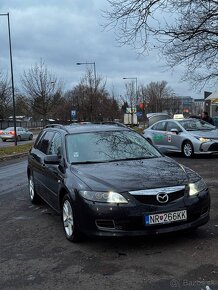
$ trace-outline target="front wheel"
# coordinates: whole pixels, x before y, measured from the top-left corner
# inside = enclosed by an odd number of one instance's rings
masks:
[[[184,156],[188,158],[193,157],[194,153],[194,149],[192,143],[189,141],[185,141],[183,144],[182,148],[182,152]]]
[[[82,236],[78,228],[77,222],[75,216],[75,214],[73,208],[72,202],[68,194],[66,194],[63,199],[62,206],[62,218],[63,226],[66,238],[70,241],[73,242],[77,242],[81,241],[82,237]]]
[[[31,174],[29,177],[28,183],[29,181],[29,195],[30,199],[33,204],[37,204],[40,203],[41,199],[40,198],[36,192],[34,184],[33,176]]]

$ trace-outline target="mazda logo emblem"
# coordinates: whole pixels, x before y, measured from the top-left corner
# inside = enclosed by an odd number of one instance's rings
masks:
[[[158,193],[156,197],[158,202],[161,203],[167,203],[169,199],[169,198],[168,194],[160,192],[161,193]]]

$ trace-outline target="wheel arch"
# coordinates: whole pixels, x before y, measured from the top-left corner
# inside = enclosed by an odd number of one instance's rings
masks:
[[[184,144],[187,142],[191,143],[192,146],[194,151],[194,146],[191,140],[190,139],[186,139],[184,140],[183,141],[181,145],[181,152],[182,152]]]

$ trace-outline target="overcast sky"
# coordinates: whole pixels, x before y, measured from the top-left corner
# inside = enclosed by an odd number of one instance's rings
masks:
[[[146,85],[153,81],[160,81],[165,80],[174,90],[177,95],[190,96],[197,98],[203,97],[203,93],[198,93],[193,90],[188,83],[179,81],[184,70],[182,67],[178,67],[173,70],[167,70],[163,59],[159,56],[157,51],[153,51],[145,55],[138,55],[136,51],[127,46],[119,46],[115,39],[114,31],[106,31],[102,28],[105,21],[102,15],[102,11],[107,5],[107,0],[49,0],[43,1],[39,0],[35,1],[29,0],[1,0],[0,9],[0,13],[10,13],[10,18],[14,68],[15,86],[20,87],[20,75],[42,59],[48,67],[48,69],[64,82],[65,86],[65,90],[70,89],[78,83],[86,70],[86,65],[77,66],[76,62],[95,62],[97,74],[104,78],[107,82],[107,88],[110,93],[113,89],[117,95],[123,95],[125,90],[125,83],[128,80],[123,80],[123,77],[137,77],[138,81],[138,85],[142,84]],[[7,72],[10,76],[10,69],[8,39],[7,17],[0,17],[0,71]],[[204,88],[205,91],[210,88]]]

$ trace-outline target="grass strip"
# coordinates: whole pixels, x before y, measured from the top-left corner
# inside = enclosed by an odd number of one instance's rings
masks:
[[[21,145],[5,147],[1,147],[0,150],[0,157],[5,157],[10,155],[14,155],[28,152],[32,145],[33,144],[23,144]]]

